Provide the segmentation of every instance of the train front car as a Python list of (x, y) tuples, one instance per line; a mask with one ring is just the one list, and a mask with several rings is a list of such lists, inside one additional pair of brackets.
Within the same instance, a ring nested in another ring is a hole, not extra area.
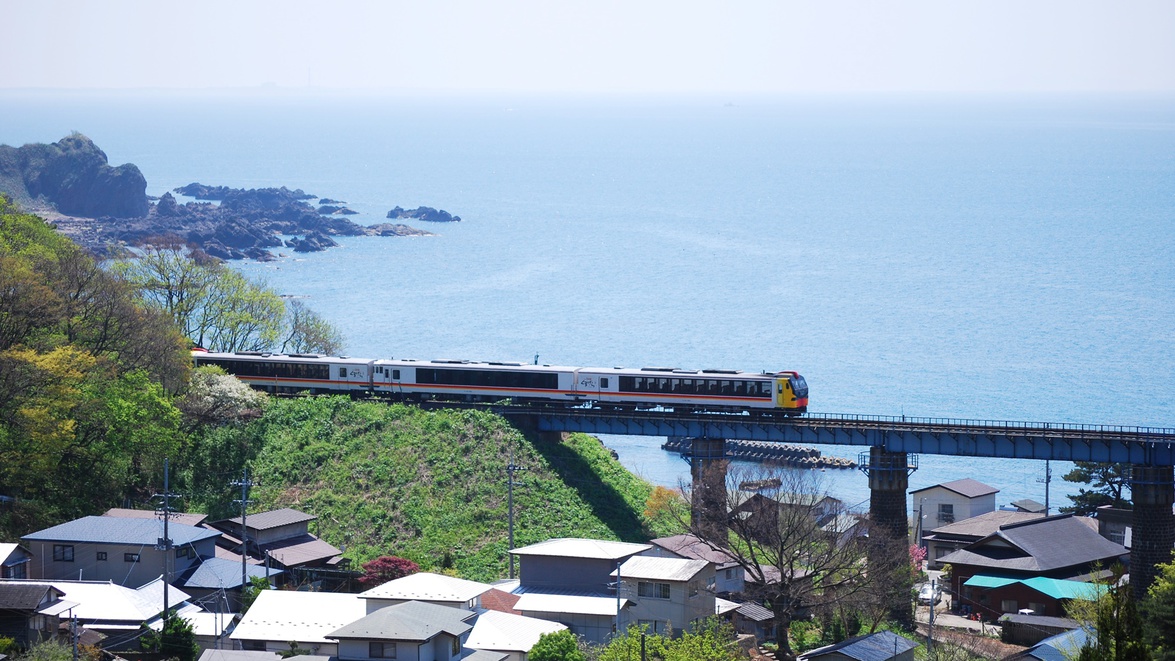
[(808, 387), (805, 379), (795, 371), (782, 371), (777, 373), (776, 386), (777, 399), (775, 405), (789, 415), (799, 415), (805, 413), (808, 405)]
[(371, 372), (373, 360), (344, 357), (332, 357), (313, 354), (282, 354), (246, 351), (231, 353), (192, 351), (193, 365), (216, 365), (253, 388), (275, 394), (294, 394), (298, 393), (321, 394), (361, 394), (369, 391), (371, 383)]

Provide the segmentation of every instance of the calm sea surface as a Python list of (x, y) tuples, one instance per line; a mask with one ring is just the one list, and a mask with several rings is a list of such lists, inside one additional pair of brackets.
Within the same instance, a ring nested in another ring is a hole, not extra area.
[[(0, 143), (54, 142), (75, 129), (93, 138), (115, 164), (135, 162), (145, 174), (152, 195), (195, 181), (237, 187), (286, 186), (346, 201), (360, 224), (380, 223), (391, 207), (433, 206), (462, 216), (457, 224), (415, 223), (435, 238), (347, 238), (340, 249), (238, 266), (287, 295), (300, 296), (344, 331), (351, 356), (465, 358), (581, 365), (799, 370), (809, 381), (813, 411), (1175, 427), (1175, 98), (783, 98), (638, 100), (304, 98), (292, 95), (90, 95), (0, 92)], [(1044, 462), (922, 456), (911, 489), (969, 476), (998, 487), (1000, 505), (1023, 497), (1044, 501)], [(630, 469), (656, 483), (673, 486), (689, 473), (684, 461), (659, 449), (662, 438), (604, 437)], [(854, 504), (869, 498), (860, 472), (827, 472), (829, 490)], [(1052, 505), (1065, 504), (1073, 487), (1059, 479), (1069, 465), (1053, 464)], [(854, 457), (865, 448), (823, 447), (826, 454)]]

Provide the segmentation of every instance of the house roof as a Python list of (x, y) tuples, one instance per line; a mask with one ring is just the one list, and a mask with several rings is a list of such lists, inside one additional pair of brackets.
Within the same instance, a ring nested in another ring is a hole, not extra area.
[(481, 605), (484, 609), (514, 614), (519, 614), (515, 606), (520, 596), (500, 589), (496, 587), (481, 595)]
[(262, 545), (260, 548), (272, 558), (284, 566), (291, 567), (314, 563), (338, 556), (343, 552), (331, 544), (309, 534), (304, 534)]
[[(121, 518), (134, 518), (153, 519), (162, 521), (162, 516), (154, 510), (141, 510), (121, 508), (111, 508), (101, 516)], [(169, 517), (171, 523), (178, 523), (191, 526), (200, 526), (208, 517), (204, 514), (192, 513), (172, 512)]]
[(461, 661), (506, 661), (511, 656), (507, 653), (488, 650), (476, 650), (471, 653), (463, 657)]
[(24, 611), (34, 611), (54, 592), (61, 593), (46, 583), (27, 582), (23, 581), (6, 581), (0, 582), (0, 609)]
[(487, 610), (479, 615), (465, 644), (469, 648), (475, 649), (526, 653), (531, 649), (542, 635), (568, 629), (565, 625), (551, 621)]
[(357, 594), (274, 590), (262, 591), (230, 636), (233, 640), (292, 641), (313, 644), (335, 643), (325, 637), (333, 631), (366, 615), (366, 603)]
[(774, 618), (774, 613), (760, 604), (753, 602), (746, 602), (738, 606), (737, 612), (748, 619), (759, 622), (768, 621)]
[(1044, 504), (1038, 502), (1032, 499), (1022, 499), (1011, 502), (1011, 505), (1021, 511), (1036, 513), (1045, 513), (1046, 508)]
[(1021, 511), (1001, 510), (995, 510), (936, 528), (928, 532), (935, 538), (948, 536), (952, 537), (971, 538), (977, 540), (998, 531), (1001, 526), (1011, 523), (1017, 523), (1035, 519), (1043, 518), (1042, 514)]
[(442, 633), (458, 637), (473, 629), (470, 622), (477, 614), (468, 610), (417, 601), (409, 601), (382, 608), (327, 634), (327, 638), (396, 641), (427, 641)]
[[(245, 516), (248, 529), (254, 530), (266, 530), (283, 526), (315, 520), (316, 516), (288, 508), (274, 510)], [(241, 517), (235, 517), (227, 520), (217, 522), (217, 524), (230, 523), (239, 528), (241, 524)]]
[(691, 534), (683, 534), (674, 536), (655, 539), (651, 540), (651, 544), (682, 557), (689, 559), (705, 560), (713, 563), (720, 569), (739, 564), (730, 553), (721, 549), (715, 549), (695, 535)]
[(719, 597), (715, 597), (715, 615), (722, 615), (731, 611), (737, 610), (740, 604)]
[[(135, 545), (155, 545), (158, 539), (163, 536), (163, 521), (153, 519), (98, 516), (87, 516), (23, 536), (23, 539), (32, 541)], [(185, 545), (220, 536), (218, 531), (175, 523), (170, 523), (168, 533), (174, 545)]]
[(543, 612), (581, 614), (614, 617), (618, 614), (618, 605), (622, 608), (632, 601), (622, 598), (618, 601), (617, 596), (581, 591), (548, 592), (519, 589), (525, 592), (515, 592), (521, 596), (515, 605), (515, 609), (522, 612)]
[[(120, 586), (108, 581), (50, 581), (51, 585), (64, 593), (64, 598), (79, 604), (72, 612), (78, 619), (107, 622), (125, 622), (137, 625), (160, 615), (164, 611), (163, 596), (163, 582), (161, 577), (135, 589)], [(190, 595), (171, 585), (168, 591), (168, 606), (173, 608), (190, 599)]]
[[(182, 578), (179, 582), (184, 588), (207, 589), (236, 589), (242, 587), (240, 560), (235, 561), (216, 557), (205, 559), (186, 573), (186, 577)], [(271, 569), (267, 572), (266, 567), (259, 565), (246, 565), (247, 578), (273, 576), (283, 574), (283, 570), (275, 570)]]
[[(234, 650), (205, 649), (197, 661), (281, 661), (281, 657), (278, 652)], [(298, 661), (328, 661), (334, 657), (315, 655), (299, 655)]]
[[(18, 564), (29, 561), (31, 554), (19, 544), (15, 543), (0, 543), (0, 564), (7, 566)], [(20, 549), (25, 552), (14, 558), (18, 549)], [(13, 561), (9, 562), (10, 558)]]
[(998, 493), (999, 490), (995, 488), (970, 478), (965, 478), (958, 480), (934, 485), (911, 491), (910, 493), (914, 494), (940, 487), (954, 492), (968, 498), (974, 498), (991, 494)]
[(1022, 584), (1055, 599), (1095, 599), (1105, 588), (1093, 583), (1079, 581), (1058, 579), (1039, 576), (1025, 579), (1017, 577), (1003, 577), (980, 574), (976, 574), (968, 579), (964, 584), (966, 586), (993, 589), (1016, 583)]
[(419, 572), (390, 581), (360, 594), (361, 598), (374, 599), (388, 599), (457, 602), (467, 602), (491, 590), (492, 586), (483, 583), (427, 572)]
[(1096, 641), (1096, 633), (1087, 631), (1080, 627), (1050, 637), (1021, 653), (1009, 658), (1014, 659), (1039, 659), (1043, 661), (1068, 661), (1076, 656), (1077, 652), (1088, 642)]
[(904, 653), (919, 646), (917, 643), (889, 631), (881, 631), (869, 635), (859, 636), (828, 646), (809, 651), (799, 657), (801, 661), (820, 658), (832, 653), (837, 653), (861, 661), (884, 661), (895, 658)]
[(1058, 629), (1074, 629), (1079, 627), (1080, 623), (1075, 620), (1067, 618), (1037, 615), (1019, 614), (1008, 614), (1000, 617), (1000, 622), (1009, 622), (1038, 627), (1046, 627)]
[(616, 560), (652, 549), (652, 545), (578, 538), (555, 538), (520, 548), (512, 549), (511, 553), (522, 556), (545, 556)]
[(1074, 567), (1091, 563), (1112, 561), (1127, 553), (1124, 547), (1102, 537), (1079, 517), (1065, 514), (1049, 517), (1042, 517), (1019, 523), (1003, 525), (995, 532), (939, 559), (942, 563), (969, 565), (1008, 571), (1042, 572)]
[[(619, 572), (622, 579), (642, 579), (681, 582), (689, 581), (711, 564), (704, 560), (693, 560), (674, 558), (666, 558), (643, 556), (635, 556), (626, 560), (619, 568)], [(608, 575), (616, 576), (618, 572), (614, 570)]]

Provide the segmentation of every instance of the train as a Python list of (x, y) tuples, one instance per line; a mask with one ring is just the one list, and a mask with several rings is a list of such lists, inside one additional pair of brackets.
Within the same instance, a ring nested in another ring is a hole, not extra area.
[(686, 370), (672, 367), (612, 368), (558, 366), (520, 363), (456, 360), (375, 359), (245, 351), (229, 353), (209, 352), (199, 348), (191, 350), (194, 366), (215, 365), (254, 388), (274, 394), (344, 394), (379, 397), (400, 401), (497, 402), (505, 400), (527, 405), (641, 410), (658, 409), (686, 412), (774, 412), (790, 416), (807, 412), (808, 385), (797, 371), (753, 373), (727, 369)]

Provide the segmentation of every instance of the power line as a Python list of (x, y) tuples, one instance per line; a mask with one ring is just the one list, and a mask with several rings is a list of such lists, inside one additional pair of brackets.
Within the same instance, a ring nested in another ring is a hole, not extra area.
[(240, 504), (241, 512), (241, 574), (242, 580), (241, 585), (242, 592), (248, 584), (247, 571), (247, 560), (248, 556), (246, 519), (248, 506), (251, 501), (248, 498), (248, 489), (258, 484), (249, 479), (249, 472), (247, 466), (243, 470), (243, 476), (241, 480), (231, 482), (229, 486), (239, 486), (241, 489), (241, 498), (232, 502)]
[(161, 514), (163, 518), (163, 537), (159, 538), (155, 546), (155, 550), (162, 551), (163, 571), (163, 617), (165, 625), (169, 620), (170, 615), (168, 591), (171, 577), (169, 568), (170, 552), (173, 547), (172, 541), (169, 536), (169, 521), (172, 510), (170, 502), (172, 498), (179, 498), (179, 494), (171, 493), (169, 489), (169, 460), (165, 457), (164, 466), (164, 490), (162, 494), (155, 494), (152, 499), (163, 499), (161, 510), (156, 510), (156, 514)]

